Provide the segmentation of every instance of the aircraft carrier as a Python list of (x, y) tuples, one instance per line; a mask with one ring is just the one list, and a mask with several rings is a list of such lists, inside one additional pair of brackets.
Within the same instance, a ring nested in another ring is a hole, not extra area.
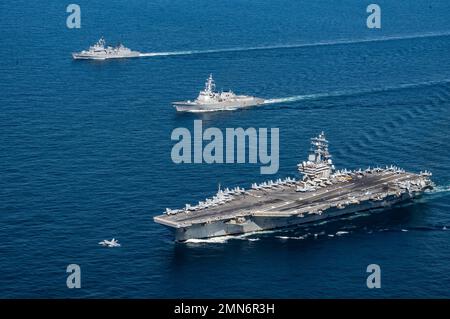
[(363, 211), (373, 212), (388, 208), (394, 205), (412, 200), (426, 191), (432, 189), (434, 185), (430, 179), (431, 173), (424, 171), (417, 174), (405, 171), (395, 166), (378, 167), (365, 169), (336, 171), (328, 150), (328, 143), (323, 132), (311, 140), (312, 148), (308, 160), (298, 164), (298, 169), (304, 177), (300, 180), (292, 178), (279, 179), (258, 184), (254, 183), (249, 190), (238, 187), (231, 189), (219, 189), (214, 197), (200, 202), (196, 205), (186, 204), (185, 208), (173, 210), (167, 208), (164, 214), (154, 217), (154, 221), (168, 227), (175, 232), (175, 241), (205, 238), (252, 232), (308, 223)]

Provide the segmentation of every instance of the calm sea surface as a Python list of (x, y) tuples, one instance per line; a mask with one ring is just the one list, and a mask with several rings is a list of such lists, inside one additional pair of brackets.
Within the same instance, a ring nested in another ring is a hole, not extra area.
[[(365, 24), (367, 2), (354, 0), (338, 1), (252, 0), (179, 0), (77, 1), (82, 11), (82, 29), (66, 28), (66, 3), (59, 1), (3, 1), (0, 5), (0, 298), (30, 297), (138, 297), (450, 297), (450, 218), (450, 4), (447, 0), (377, 1), (382, 9), (382, 30), (368, 30)], [(167, 207), (177, 208), (215, 194), (218, 185), (249, 187), (251, 182), (296, 175), (296, 164), (307, 157), (310, 137), (325, 130), (337, 168), (354, 168), (393, 163), (411, 171), (432, 170), (437, 189), (414, 204), (374, 216), (358, 216), (305, 229), (291, 229), (197, 243), (176, 244), (169, 231), (151, 220)], [(262, 176), (257, 164), (175, 165), (171, 160), (171, 131), (178, 127), (192, 128), (194, 119), (202, 119), (204, 127), (280, 128), (280, 170), (275, 176)], [(203, 114), (176, 114), (170, 102), (195, 98), (209, 72), (215, 76), (219, 88), (281, 101), (248, 110)], [(122, 41), (126, 46), (144, 52), (167, 52), (180, 54), (101, 62), (73, 61), (70, 53), (86, 48), (102, 35), (112, 44)], [(66, 265), (76, 263), (82, 268), (82, 289), (66, 288)], [(366, 288), (367, 264), (380, 264), (382, 272), (382, 289)], [(98, 241), (117, 237), (123, 246), (116, 249), (101, 248)], [(329, 237), (339, 231), (349, 232), (342, 236)]]

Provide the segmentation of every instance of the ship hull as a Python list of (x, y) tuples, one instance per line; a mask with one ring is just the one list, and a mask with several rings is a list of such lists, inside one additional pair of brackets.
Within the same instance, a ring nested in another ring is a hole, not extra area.
[(74, 60), (102, 60), (113, 59), (117, 59), (136, 58), (141, 56), (140, 52), (132, 52), (132, 53), (124, 55), (91, 55), (87, 54), (73, 53), (72, 55)]
[(249, 216), (243, 223), (237, 223), (223, 220), (200, 224), (195, 224), (191, 226), (183, 228), (169, 228), (174, 232), (175, 240), (180, 242), (192, 239), (203, 239), (207, 238), (231, 235), (237, 235), (281, 228), (298, 225), (308, 224), (360, 212), (367, 212), (372, 213), (389, 208), (393, 206), (410, 201), (422, 193), (418, 192), (416, 193), (405, 193), (400, 196), (390, 196), (378, 201), (368, 200), (355, 204), (349, 205), (342, 209), (334, 207), (324, 211), (320, 214), (308, 214), (303, 217), (299, 216), (277, 217)]
[(237, 100), (211, 104), (203, 104), (192, 102), (174, 102), (173, 105), (178, 112), (204, 112), (225, 111), (234, 110), (242, 108), (246, 108), (263, 104), (265, 100), (260, 98), (248, 98), (246, 99), (241, 99)]

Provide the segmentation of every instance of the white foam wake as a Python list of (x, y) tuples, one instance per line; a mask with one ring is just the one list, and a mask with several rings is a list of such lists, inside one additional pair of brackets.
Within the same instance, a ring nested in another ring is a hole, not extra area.
[(218, 237), (215, 237), (203, 239), (189, 239), (184, 242), (185, 243), (197, 244), (202, 243), (225, 243), (229, 240), (235, 238), (232, 236), (222, 236)]
[[(186, 55), (195, 54), (196, 51), (173, 51), (174, 52), (154, 52), (144, 53), (140, 53), (140, 57), (150, 57), (161, 56), (180, 55)], [(197, 51), (197, 52), (201, 52), (199, 51)]]
[(184, 242), (184, 243), (191, 244), (199, 244), (206, 243), (219, 244), (226, 243), (230, 240), (246, 240), (252, 242), (260, 240), (259, 238), (244, 238), (247, 237), (242, 235), (240, 236), (224, 236), (214, 237), (202, 239), (189, 239)]
[(450, 32), (446, 31), (447, 32), (438, 32), (418, 33), (406, 35), (399, 35), (370, 38), (354, 39), (343, 39), (328, 41), (321, 41), (309, 43), (300, 43), (281, 45), (253, 46), (255, 47), (242, 47), (218, 49), (200, 50), (171, 51), (165, 52), (157, 52), (141, 53), (140, 57), (170, 56), (177, 55), (193, 55), (197, 54), (220, 53), (232, 52), (264, 50), (283, 49), (307, 47), (326, 46), (343, 45), (363, 43), (377, 42), (403, 40), (424, 38), (428, 38), (450, 36)]
[(307, 238), (308, 236), (306, 235), (304, 236), (275, 236), (276, 238), (284, 240), (291, 240), (289, 239), (298, 240), (302, 240)]
[(254, 235), (272, 234), (273, 233), (283, 232), (283, 230), (263, 230), (261, 231), (250, 232), (246, 233), (237, 235), (227, 235), (223, 236), (215, 237), (200, 239), (189, 239), (183, 242), (186, 243), (192, 243), (196, 244), (201, 243), (225, 243), (229, 241), (230, 240), (246, 240), (252, 242), (260, 240), (260, 238), (247, 238)]
[(363, 89), (357, 90), (344, 90), (334, 91), (326, 93), (317, 93), (313, 94), (297, 95), (288, 97), (268, 99), (264, 100), (264, 104), (272, 104), (287, 103), (299, 101), (304, 100), (311, 100), (332, 97), (347, 96), (365, 94), (392, 91), (411, 88), (430, 86), (439, 84), (450, 83), (450, 79), (445, 79), (441, 80), (437, 80), (412, 83), (400, 84), (396, 86), (390, 86), (374, 88)]
[(434, 194), (439, 193), (443, 193), (450, 192), (450, 186), (437, 186), (433, 188), (434, 189), (429, 192), (430, 193)]
[(319, 93), (315, 94), (299, 95), (281, 98), (266, 99), (263, 104), (272, 104), (285, 103), (294, 102), (302, 100), (318, 99), (321, 98), (333, 96), (343, 95), (343, 92), (339, 92), (335, 91), (337, 92), (327, 93)]

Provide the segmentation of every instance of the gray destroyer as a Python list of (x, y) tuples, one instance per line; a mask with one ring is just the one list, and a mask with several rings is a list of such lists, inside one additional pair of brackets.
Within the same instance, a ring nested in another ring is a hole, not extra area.
[(110, 46), (106, 46), (106, 41), (101, 37), (94, 45), (90, 46), (88, 50), (84, 50), (80, 52), (72, 53), (73, 58), (77, 60), (83, 59), (98, 60), (114, 59), (125, 58), (133, 58), (140, 57), (141, 53), (137, 51), (133, 51), (120, 44), (114, 47)]
[(211, 74), (205, 84), (204, 90), (200, 91), (198, 97), (193, 101), (172, 102), (178, 112), (207, 112), (216, 111), (235, 110), (239, 108), (244, 108), (264, 104), (265, 100), (257, 97), (242, 95), (237, 95), (231, 91), (221, 92), (215, 92), (215, 83)]
[(249, 190), (238, 187), (231, 189), (219, 189), (216, 195), (195, 205), (186, 204), (184, 208), (175, 210), (167, 209), (164, 214), (154, 217), (154, 221), (168, 227), (174, 231), (176, 240), (180, 241), (253, 232), (308, 223), (363, 211), (371, 212), (388, 208), (396, 204), (412, 200), (427, 190), (431, 190), (434, 185), (430, 179), (431, 173), (426, 171), (415, 174), (392, 166), (353, 170), (335, 170), (328, 148), (328, 143), (323, 132), (318, 136), (311, 139), (312, 149), (307, 161), (298, 164), (298, 170), (304, 175), (300, 181), (289, 177), (282, 180), (269, 181), (258, 184), (254, 183)]

